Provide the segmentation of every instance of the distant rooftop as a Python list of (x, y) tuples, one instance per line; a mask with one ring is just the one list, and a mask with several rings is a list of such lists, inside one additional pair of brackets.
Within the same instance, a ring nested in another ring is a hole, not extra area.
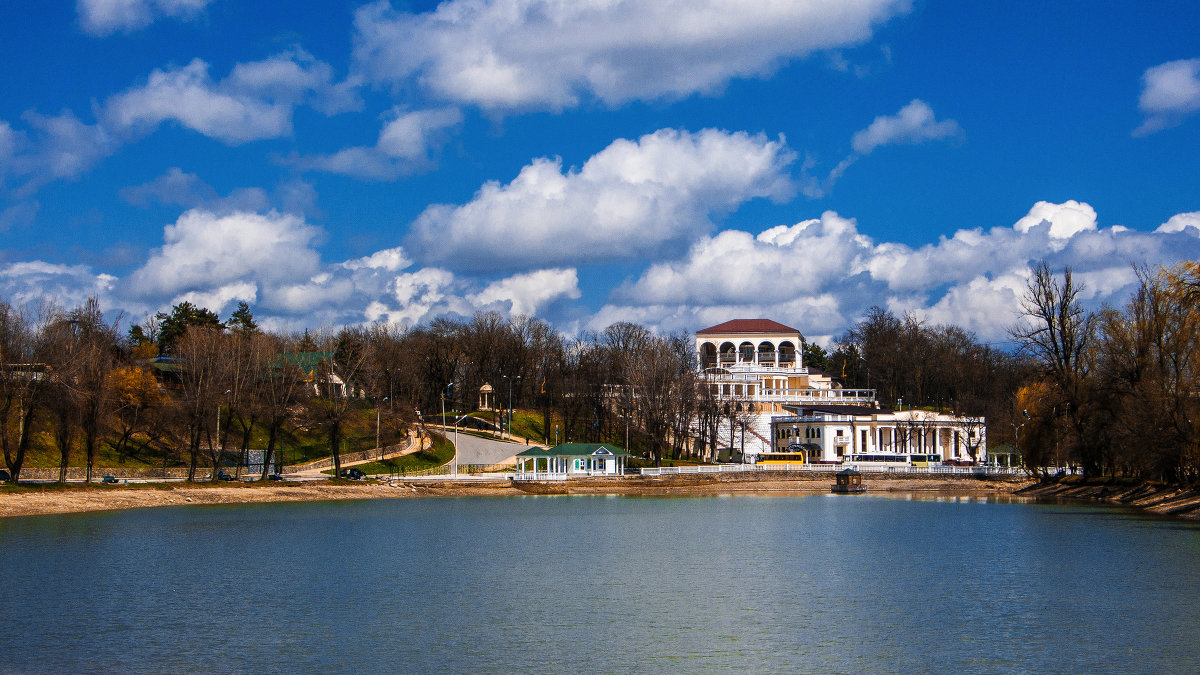
[(801, 331), (768, 319), (735, 319), (707, 328), (697, 331), (697, 335), (714, 334), (728, 334), (732, 333), (739, 334), (759, 334), (782, 333), (795, 334)]

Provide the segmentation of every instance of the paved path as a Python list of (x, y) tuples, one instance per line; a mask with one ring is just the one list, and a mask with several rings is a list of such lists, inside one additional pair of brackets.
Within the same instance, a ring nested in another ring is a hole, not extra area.
[[(380, 459), (388, 459), (401, 456), (409, 453), (412, 446), (415, 441), (410, 437), (408, 443), (401, 449), (385, 453), (382, 458), (375, 456), (360, 460), (354, 461), (341, 461), (340, 464), (343, 469), (352, 466), (364, 464), (376, 461)], [(309, 469), (284, 475), (289, 479), (296, 478), (302, 479), (321, 478), (328, 478), (329, 474), (322, 473), (332, 468), (331, 466), (319, 468)]]
[[(487, 465), (499, 463), (529, 448), (523, 443), (518, 443), (486, 439), (459, 432), (458, 443), (458, 463), (463, 464), (482, 464)], [(452, 442), (454, 438), (453, 429), (447, 433)]]
[[(498, 464), (531, 447), (545, 447), (540, 444), (527, 445), (523, 441), (513, 442), (494, 440), (477, 437), (460, 431), (458, 435), (458, 464), (480, 464), (485, 465)], [(311, 469), (287, 475), (288, 480), (310, 480), (316, 478), (329, 478), (328, 474), (322, 473), (330, 467), (319, 469)], [(352, 462), (343, 461), (340, 465), (344, 468), (373, 461), (375, 458)], [(454, 437), (453, 426), (444, 432), (453, 443)], [(385, 454), (384, 459), (406, 454), (404, 451)], [(435, 425), (429, 426), (440, 429)]]

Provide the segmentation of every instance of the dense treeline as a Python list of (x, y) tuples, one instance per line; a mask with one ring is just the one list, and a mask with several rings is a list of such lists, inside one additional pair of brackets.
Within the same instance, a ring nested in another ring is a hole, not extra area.
[(1079, 466), (1085, 475), (1120, 475), (1178, 483), (1195, 481), (1200, 473), (1200, 391), (1197, 380), (1200, 364), (1200, 262), (1185, 262), (1172, 269), (1138, 270), (1139, 287), (1124, 309), (1106, 308), (1097, 312), (1086, 312), (1079, 301), (1083, 290), (1068, 269), (1058, 278), (1043, 264), (1036, 269), (1022, 306), (1028, 322), (1013, 330), (1013, 335), (1040, 366), (1019, 390), (1016, 401), (1024, 422), (1020, 445), (1030, 466)]
[(835, 351), (826, 358), (829, 373), (842, 381), (847, 388), (873, 388), (882, 407), (923, 408), (970, 418), (986, 418), (988, 445), (992, 449), (1014, 443), (1018, 423), (1012, 402), (1021, 385), (1034, 374), (1035, 364), (1026, 356), (1001, 350), (981, 342), (972, 334), (956, 326), (929, 325), (910, 315), (900, 317), (876, 307), (835, 343)]
[(391, 437), (415, 423), (439, 422), (440, 411), (474, 411), (483, 383), (494, 387), (493, 406), (539, 411), (545, 442), (614, 440), (656, 459), (695, 451), (688, 441), (696, 410), (695, 370), (689, 336), (657, 337), (641, 326), (621, 323), (568, 341), (539, 319), (480, 313), (466, 321), (443, 319), (405, 332), (386, 325), (344, 328), (335, 333), (284, 335), (261, 330), (244, 302), (225, 322), (209, 310), (184, 302), (121, 335), (118, 326), (106, 324), (97, 301), (91, 300), (70, 312), (46, 304), (33, 317), (0, 302), (0, 440), (7, 468), (17, 480), (32, 448), (48, 438), (58, 453), (61, 479), (84, 451), (89, 479), (102, 443), (117, 456), (186, 465), (190, 481), (201, 467), (219, 467), (235, 458), (242, 463), (254, 439), (265, 439), (264, 476), (277, 457), (282, 433), (299, 428), (323, 436), (337, 472), (348, 425), (366, 409), (381, 411)]
[(1138, 270), (1139, 287), (1125, 307), (1086, 311), (1080, 301), (1083, 290), (1068, 269), (1056, 276), (1044, 262), (1037, 266), (1022, 301), (1023, 320), (1009, 331), (1018, 348), (1014, 351), (995, 350), (955, 326), (927, 326), (911, 317), (897, 317), (877, 307), (836, 343), (836, 350), (826, 358), (829, 371), (851, 387), (875, 388), (881, 403), (925, 407), (968, 416), (987, 416), (989, 448), (1013, 444), (1030, 470), (1070, 467), (1090, 476), (1112, 475), (1179, 483), (1193, 483), (1200, 475), (1200, 397), (1197, 379), (1200, 357), (1200, 262), (1185, 262), (1172, 269)]
[[(610, 441), (659, 463), (666, 458), (715, 459), (719, 448), (738, 447), (753, 409), (744, 401), (720, 398), (700, 383), (691, 333), (656, 335), (642, 326), (626, 322), (567, 338), (539, 319), (482, 312), (467, 320), (443, 319), (406, 331), (382, 324), (317, 334), (283, 335), (261, 330), (244, 302), (225, 322), (209, 310), (184, 302), (123, 334), (104, 321), (99, 305), (93, 299), (69, 312), (47, 306), (32, 318), (0, 302), (0, 442), (9, 471), (17, 476), (36, 434), (56, 448), (62, 478), (77, 452), (84, 455), (89, 474), (101, 446), (123, 457), (158, 452), (162, 460), (186, 464), (193, 479), (199, 466), (220, 466), (229, 448), (238, 458), (259, 437), (271, 464), (286, 430), (303, 428), (324, 438), (337, 469), (349, 422), (365, 410), (381, 411), (393, 438), (409, 425), (440, 421), (441, 411), (474, 411), (485, 383), (493, 388), (494, 423), (503, 427), (508, 407), (534, 412), (541, 422), (534, 429), (546, 443)], [(1195, 376), (1200, 349), (1200, 266), (1190, 262), (1175, 269), (1140, 273), (1141, 287), (1124, 310), (1083, 311), (1070, 270), (1057, 279), (1044, 263), (1036, 269), (1022, 305), (1026, 320), (1011, 331), (1019, 350), (997, 350), (958, 327), (933, 325), (875, 308), (830, 347), (803, 344), (804, 363), (832, 375), (846, 387), (875, 389), (881, 405), (925, 408), (987, 420), (989, 447), (1016, 446), (1029, 468), (1077, 466), (1089, 474), (1109, 473), (1177, 481), (1196, 479), (1200, 415)]]

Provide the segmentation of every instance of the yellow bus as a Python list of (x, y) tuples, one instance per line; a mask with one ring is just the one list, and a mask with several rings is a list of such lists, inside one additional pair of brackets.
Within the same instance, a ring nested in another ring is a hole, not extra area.
[(789, 451), (776, 451), (758, 454), (756, 463), (760, 465), (771, 466), (789, 466), (793, 465), (798, 468), (807, 463), (805, 451), (801, 450)]

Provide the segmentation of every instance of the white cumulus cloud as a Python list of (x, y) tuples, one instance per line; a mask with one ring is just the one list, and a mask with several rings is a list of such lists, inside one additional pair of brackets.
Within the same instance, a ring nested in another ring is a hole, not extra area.
[(486, 183), (469, 203), (459, 206), (437, 204), (426, 209), (414, 223), (407, 244), (421, 259), (462, 269), (514, 269), (648, 257), (712, 230), (711, 214), (730, 211), (751, 198), (785, 199), (795, 189), (785, 169), (795, 157), (782, 140), (709, 129), (694, 133), (664, 129), (634, 141), (619, 139), (589, 159), (581, 168), (564, 171), (560, 159), (541, 158), (524, 167), (516, 178), (506, 185), (495, 182)]
[(212, 0), (78, 0), (77, 7), (80, 23), (85, 31), (94, 35), (102, 36), (117, 32), (131, 32), (148, 26), (159, 17), (166, 17), (188, 19), (199, 15)]
[(1139, 100), (1139, 109), (1146, 118), (1132, 134), (1136, 136), (1144, 136), (1180, 124), (1185, 119), (1200, 110), (1200, 58), (1195, 58), (1164, 63), (1147, 69), (1142, 78), (1143, 87)]
[(187, 293), (201, 293), (224, 287), (244, 289), (240, 282), (277, 286), (309, 277), (318, 270), (319, 256), (311, 246), (320, 231), (298, 216), (273, 212), (262, 214), (240, 212), (222, 215), (200, 210), (192, 210), (182, 214), (175, 224), (164, 227), (164, 245), (128, 278), (129, 289), (135, 297), (156, 298), (175, 298)]
[(592, 328), (625, 316), (663, 330), (694, 329), (735, 316), (769, 316), (817, 335), (840, 335), (873, 304), (901, 313), (910, 311), (932, 322), (954, 324), (976, 332), (985, 339), (1003, 339), (1016, 314), (1033, 265), (1045, 258), (1056, 270), (1069, 265), (1086, 287), (1085, 297), (1097, 307), (1104, 302), (1121, 305), (1136, 283), (1134, 265), (1169, 264), (1200, 256), (1200, 236), (1180, 236), (1177, 231), (1141, 232), (1122, 227), (1097, 228), (1095, 211), (1086, 203), (1070, 201), (1061, 204), (1039, 203), (1012, 227), (960, 230), (952, 236), (918, 248), (864, 236), (855, 221), (829, 212), (814, 220), (772, 228), (755, 237), (733, 229), (697, 241), (680, 260), (653, 264), (634, 280), (614, 289), (607, 304), (593, 317)]
[(300, 49), (292, 49), (261, 61), (238, 64), (227, 78), (217, 82), (209, 75), (209, 64), (197, 57), (185, 66), (153, 70), (144, 84), (111, 97), (104, 103), (103, 118), (108, 127), (128, 133), (147, 132), (165, 122), (172, 121), (201, 134), (232, 145), (291, 134), (293, 108), (304, 102), (329, 115), (356, 108), (359, 104), (352, 83), (334, 83), (331, 68)]
[(273, 104), (260, 98), (221, 91), (208, 74), (208, 64), (199, 59), (194, 59), (182, 68), (152, 71), (145, 86), (136, 88), (110, 98), (106, 106), (107, 119), (115, 128), (137, 130), (152, 129), (162, 122), (173, 121), (202, 134), (232, 144), (286, 135), (291, 129), (291, 108), (285, 105)]
[(1200, 236), (1200, 210), (1195, 212), (1183, 213), (1172, 216), (1169, 220), (1158, 227), (1156, 231), (1161, 232), (1182, 232), (1192, 227), (1193, 234)]
[(1027, 232), (1036, 227), (1047, 226), (1049, 236), (1064, 245), (1066, 240), (1081, 232), (1097, 230), (1097, 214), (1089, 204), (1069, 200), (1061, 204), (1039, 201), (1033, 206), (1027, 215), (1017, 221), (1014, 227), (1017, 231)]
[(892, 116), (877, 116), (868, 127), (854, 134), (852, 141), (852, 146), (855, 152), (861, 155), (869, 154), (880, 146), (900, 144), (914, 145), (934, 140), (961, 137), (962, 130), (956, 121), (952, 119), (937, 121), (931, 107), (923, 101), (916, 98)]
[(376, 180), (387, 180), (428, 168), (432, 165), (432, 152), (444, 141), (447, 131), (461, 123), (463, 115), (456, 107), (404, 112), (394, 109), (380, 131), (375, 146), (353, 146), (329, 155), (298, 158), (292, 161), (301, 169), (323, 171)]
[(164, 230), (163, 243), (141, 267), (121, 279), (80, 266), (31, 261), (0, 265), (0, 296), (17, 304), (33, 304), (47, 295), (70, 307), (95, 294), (105, 307), (136, 318), (188, 299), (226, 316), (238, 299), (248, 301), (264, 325), (279, 328), (337, 326), (383, 321), (412, 326), (446, 315), (467, 317), (482, 308), (510, 315), (531, 314), (550, 319), (570, 317), (574, 327), (602, 328), (615, 321), (636, 321), (658, 330), (694, 329), (739, 316), (763, 316), (801, 327), (809, 338), (822, 343), (843, 333), (873, 305), (972, 330), (985, 340), (1003, 340), (1016, 315), (1033, 266), (1044, 259), (1057, 271), (1069, 265), (1084, 285), (1083, 299), (1092, 307), (1123, 304), (1136, 284), (1135, 265), (1167, 265), (1200, 258), (1200, 231), (1195, 213), (1179, 213), (1151, 233), (1118, 226), (1100, 228), (1091, 205), (1070, 201), (1061, 204), (1039, 203), (1012, 226), (965, 229), (918, 247), (864, 235), (856, 221), (829, 211), (816, 218), (754, 234), (736, 229), (700, 235), (680, 254), (653, 264), (612, 291), (605, 305), (588, 317), (575, 302), (583, 296), (576, 267), (537, 267), (507, 275), (461, 273), (437, 265), (423, 265), (404, 247), (390, 247), (338, 262), (322, 262), (318, 250), (320, 231), (297, 216), (277, 213), (218, 213), (194, 208)]
[(493, 108), (563, 108), (577, 105), (583, 97), (594, 97), (611, 105), (634, 99), (671, 99), (720, 89), (732, 79), (767, 75), (785, 62), (821, 50), (852, 46), (869, 40), (876, 26), (909, 9), (909, 0), (817, 0), (720, 2), (683, 0), (581, 0), (573, 3), (550, 0), (449, 0), (428, 13), (412, 14), (395, 10), (387, 0), (381, 0), (358, 9), (355, 19), (355, 57), (362, 70), (376, 82), (399, 83), (414, 79), (443, 99)]
[(566, 299), (577, 299), (581, 297), (576, 269), (546, 269), (528, 273), (514, 275), (491, 284), (478, 293), (468, 298), (479, 307), (487, 307), (499, 302), (512, 315), (536, 315), (539, 309), (554, 301)]
[(117, 278), (107, 274), (97, 274), (85, 265), (65, 265), (39, 261), (24, 261), (0, 265), (0, 297), (14, 306), (34, 307), (43, 300), (49, 300), (66, 309), (80, 305), (89, 297), (96, 297), (103, 302), (110, 300)]

